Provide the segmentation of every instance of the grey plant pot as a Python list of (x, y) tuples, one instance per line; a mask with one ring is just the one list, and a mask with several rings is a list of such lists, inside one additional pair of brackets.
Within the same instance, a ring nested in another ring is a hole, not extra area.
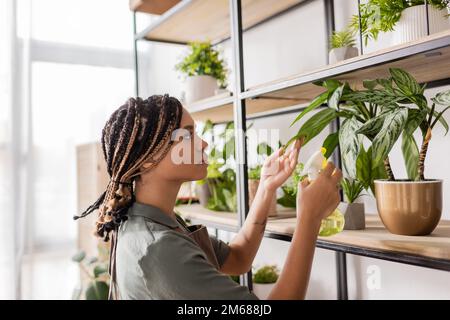
[(364, 203), (349, 203), (341, 202), (338, 208), (339, 208), (344, 215), (345, 221), (344, 230), (361, 230), (365, 229), (365, 212)]
[(206, 207), (209, 199), (211, 196), (211, 195), (209, 187), (208, 182), (205, 183), (201, 185), (200, 185), (196, 183), (195, 191), (200, 203), (203, 207)]

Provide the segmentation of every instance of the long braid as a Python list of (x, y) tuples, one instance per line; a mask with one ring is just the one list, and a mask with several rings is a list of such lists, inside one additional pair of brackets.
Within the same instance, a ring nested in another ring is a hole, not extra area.
[[(134, 190), (134, 181), (137, 176), (155, 167), (165, 156), (174, 142), (170, 140), (173, 131), (179, 128), (182, 114), (182, 105), (178, 100), (167, 95), (155, 95), (144, 100), (140, 98), (131, 98), (113, 113), (103, 128), (101, 140), (103, 154), (107, 165), (107, 170), (110, 177), (110, 181), (106, 189), (98, 199), (79, 216), (75, 216), (74, 220), (86, 216), (95, 210), (99, 209), (98, 219), (96, 223), (96, 234), (108, 241), (110, 232), (117, 229), (120, 224), (127, 219), (127, 211), (135, 201)], [(148, 168), (143, 169), (143, 163), (152, 163)]]

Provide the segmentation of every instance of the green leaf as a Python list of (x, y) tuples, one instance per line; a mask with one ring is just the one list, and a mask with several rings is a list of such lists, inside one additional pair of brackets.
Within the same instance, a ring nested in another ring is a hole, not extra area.
[(325, 139), (322, 147), (326, 149), (326, 154), (325, 152), (324, 157), (328, 159), (332, 154), (339, 143), (339, 134), (340, 133), (336, 132), (328, 135), (326, 139)]
[(205, 123), (202, 131), (202, 136), (206, 134), (208, 132), (213, 130), (213, 126), (214, 126), (211, 120), (208, 119)]
[(408, 116), (407, 121), (405, 125), (405, 129), (404, 130), (407, 135), (413, 135), (413, 134), (419, 126), (425, 119), (427, 114), (426, 110), (410, 109), (408, 109)]
[(392, 77), (394, 81), (397, 86), (405, 95), (410, 96), (418, 94), (422, 94), (422, 89), (421, 87), (417, 82), (414, 77), (413, 78), (410, 74), (403, 70), (398, 68), (390, 68), (389, 70)]
[(446, 131), (444, 135), (445, 135), (448, 133), (449, 127), (446, 121), (443, 117), (443, 115), (446, 111), (450, 109), (450, 106), (447, 107), (436, 115), (436, 112), (435, 114), (435, 118), (431, 126), (432, 130), (437, 122), (438, 121), (440, 121), (443, 126), (444, 127)]
[(108, 266), (106, 265), (99, 265), (95, 266), (93, 271), (94, 275), (94, 278), (96, 278), (103, 274), (108, 272)]
[(80, 251), (73, 256), (72, 257), (72, 261), (76, 262), (80, 263), (79, 262), (83, 261), (86, 256), (86, 253), (84, 251)]
[(359, 128), (356, 133), (358, 134), (362, 134), (369, 138), (371, 140), (374, 138), (381, 129), (388, 113), (383, 113), (373, 118), (368, 121)]
[(223, 149), (223, 156), (222, 154), (223, 159), (228, 160), (231, 156), (235, 157), (235, 140), (234, 136), (227, 141), (226, 142)]
[(405, 131), (402, 136), (402, 151), (408, 178), (413, 181), (418, 180), (419, 176), (418, 172), (419, 150), (413, 135), (409, 134)]
[(334, 90), (328, 99), (328, 106), (333, 109), (338, 110), (339, 104), (343, 91), (345, 85), (341, 85), (341, 86)]
[(295, 119), (290, 125), (291, 127), (297, 122), (305, 115), (311, 111), (315, 109), (321, 105), (327, 100), (329, 92), (328, 91), (321, 94), (314, 99), (309, 106), (304, 109)]
[(329, 125), (329, 123), (337, 117), (337, 112), (333, 109), (328, 108), (318, 112), (306, 121), (303, 125), (298, 132), (296, 136), (301, 138), (301, 136), (305, 137), (303, 145), (305, 145), (313, 138), (323, 131), (324, 128)]
[(374, 90), (375, 88), (378, 84), (377, 80), (363, 80), (363, 87), (369, 90)]
[(371, 147), (366, 151), (363, 145), (360, 146), (360, 151), (357, 157), (356, 162), (356, 177), (364, 186), (367, 190), (371, 186), (372, 182), (372, 151)]
[(94, 281), (89, 284), (89, 285), (86, 291), (86, 300), (108, 300), (109, 288), (108, 284), (106, 282), (102, 281)]
[(394, 90), (392, 84), (392, 80), (390, 79), (378, 79), (375, 81), (385, 89), (385, 91), (386, 91), (392, 94), (394, 94)]
[(340, 81), (333, 79), (328, 79), (324, 80), (321, 80), (313, 82), (313, 84), (327, 88), (329, 92), (334, 90), (342, 84)]
[(437, 94), (432, 100), (433, 101), (437, 104), (446, 106), (450, 105), (450, 89), (445, 91), (444, 91)]
[(348, 101), (368, 103), (372, 103), (378, 105), (384, 106), (388, 106), (393, 104), (403, 99), (403, 97), (395, 95), (395, 94), (385, 90), (369, 90), (365, 91), (359, 91), (351, 92), (347, 93), (342, 96), (342, 100)]
[(257, 147), (257, 151), (258, 155), (271, 155), (273, 153), (273, 149), (265, 142), (261, 142)]
[(360, 127), (360, 123), (353, 117), (344, 121), (339, 131), (339, 139), (340, 149), (342, 157), (342, 163), (344, 172), (348, 175), (353, 178), (356, 176), (356, 169), (355, 165), (359, 152), (359, 147), (361, 142), (358, 136), (357, 131)]
[(388, 155), (401, 133), (405, 125), (407, 119), (408, 113), (407, 108), (399, 108), (401, 109), (396, 109), (386, 116), (386, 119), (379, 133), (375, 137), (372, 142), (372, 155), (373, 157), (372, 168), (378, 166)]

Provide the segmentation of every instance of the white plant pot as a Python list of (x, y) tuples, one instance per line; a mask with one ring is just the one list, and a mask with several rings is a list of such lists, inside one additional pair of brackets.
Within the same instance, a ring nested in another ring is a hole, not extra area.
[[(406, 9), (401, 13), (401, 17), (394, 28), (391, 45), (396, 45), (416, 40), (428, 35), (427, 34), (427, 20), (426, 5), (418, 5)], [(430, 5), (428, 6), (429, 24), (429, 30), (431, 34), (450, 29), (449, 18), (445, 16), (448, 14), (448, 10), (439, 10)]]
[(332, 64), (348, 59), (358, 56), (358, 49), (355, 47), (343, 47), (339, 48), (334, 48), (330, 50), (329, 55), (329, 64)]
[(201, 75), (199, 76), (195, 76), (187, 77), (185, 84), (186, 89), (185, 92), (185, 100), (187, 104), (189, 104), (202, 99), (210, 97), (215, 95), (215, 92), (218, 88), (217, 80), (214, 77), (206, 75)]
[(275, 284), (276, 283), (263, 284), (257, 283), (253, 283), (253, 292), (258, 298), (262, 300), (266, 300)]
[(344, 230), (361, 230), (365, 229), (365, 210), (364, 203), (351, 203), (341, 202), (338, 207), (340, 211), (344, 214), (345, 221)]

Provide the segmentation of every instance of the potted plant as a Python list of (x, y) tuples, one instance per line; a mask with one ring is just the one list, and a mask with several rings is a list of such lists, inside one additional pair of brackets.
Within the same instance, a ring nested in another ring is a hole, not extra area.
[(355, 46), (355, 42), (354, 35), (353, 31), (348, 28), (342, 31), (334, 31), (331, 37), (330, 42), (329, 63), (332, 64), (348, 59), (358, 56), (358, 50)]
[(369, 0), (365, 3), (360, 4), (360, 10), (361, 24), (359, 19), (359, 15), (354, 15), (350, 26), (352, 30), (358, 31), (361, 26), (361, 33), (367, 46), (368, 39), (377, 39), (380, 32), (393, 32), (392, 45), (398, 44), (415, 40), (427, 35), (427, 9), (424, 1), (428, 1), (428, 12), (429, 28), (430, 34), (442, 31), (449, 28), (448, 12), (449, 0), (398, 0), (394, 1), (390, 0)]
[(283, 207), (294, 208), (296, 207), (296, 200), (298, 189), (298, 183), (303, 180), (307, 176), (302, 174), (303, 170), (303, 163), (298, 163), (292, 175), (282, 187), (281, 186), (282, 196), (277, 199), (277, 203), (283, 206)]
[(215, 95), (217, 88), (226, 88), (226, 82), (227, 70), (224, 62), (219, 56), (219, 51), (213, 48), (210, 42), (193, 42), (189, 44), (190, 53), (184, 57), (182, 61), (177, 64), (175, 68), (184, 75), (186, 76), (185, 85), (186, 85), (185, 98), (185, 102), (189, 104), (195, 101), (200, 100)]
[(355, 202), (358, 198), (364, 189), (364, 184), (356, 179), (344, 178), (341, 183), (342, 188), (345, 199), (345, 201), (340, 203), (339, 209), (344, 215), (345, 219), (344, 230), (360, 230), (365, 229), (365, 212), (364, 203), (359, 203)]
[[(376, 130), (376, 135), (373, 139), (368, 150), (362, 148), (356, 163), (360, 179), (366, 180), (366, 183), (372, 183), (371, 170), (387, 159), (388, 155), (396, 141), (402, 136), (402, 148), (408, 179), (396, 179), (392, 170), (388, 167), (386, 179), (373, 179), (378, 211), (383, 223), (390, 232), (403, 235), (429, 235), (434, 229), (440, 220), (442, 208), (442, 179), (426, 179), (424, 173), (426, 156), (433, 130), (437, 124), (441, 124), (448, 132), (448, 125), (443, 116), (450, 107), (450, 90), (439, 93), (429, 102), (424, 95), (425, 86), (420, 86), (411, 75), (400, 69), (390, 69), (390, 77), (386, 79), (377, 79), (373, 84), (373, 88), (352, 94), (351, 99), (366, 103), (370, 103), (383, 101), (382, 107), (385, 110), (369, 123), (358, 129), (357, 134), (364, 134)], [(422, 139), (420, 150), (413, 134), (420, 130)]]
[[(338, 117), (345, 118), (338, 132), (330, 134), (324, 142), (328, 152), (340, 144), (344, 172), (358, 179), (366, 189), (370, 189), (376, 196), (378, 211), (383, 222), (390, 232), (407, 235), (425, 235), (431, 233), (439, 222), (442, 206), (442, 180), (424, 179), (424, 163), (432, 130), (439, 122), (448, 130), (448, 125), (442, 115), (450, 108), (450, 90), (437, 94), (430, 105), (424, 94), (425, 86), (420, 86), (412, 76), (403, 70), (391, 68), (389, 78), (364, 81), (364, 90), (355, 91), (350, 89), (348, 85), (332, 80), (328, 80), (321, 83), (328, 90), (315, 99), (297, 118), (293, 123), (328, 100), (328, 107), (316, 114), (306, 121), (294, 138), (305, 136), (305, 144), (318, 134), (332, 121)], [(402, 135), (402, 149), (409, 180), (395, 180), (388, 156), (394, 144)], [(413, 134), (420, 129), (422, 135), (422, 141), (420, 152)], [(370, 146), (366, 149), (362, 139)]]
[[(236, 175), (234, 169), (227, 161), (234, 158), (235, 149), (234, 126), (233, 122), (228, 122), (225, 127), (225, 130), (215, 138), (215, 144), (211, 143), (211, 148), (208, 157), (207, 177), (196, 182), (196, 192), (202, 205), (207, 208), (214, 211), (237, 212)], [(213, 126), (211, 122), (207, 122), (202, 134), (213, 133)], [(218, 146), (223, 143), (223, 148), (221, 151)]]
[(77, 300), (81, 298), (88, 300), (108, 300), (109, 288), (109, 284), (108, 261), (107, 257), (108, 255), (106, 247), (99, 245), (98, 247), (99, 253), (99, 257), (93, 257), (87, 258), (84, 251), (79, 252), (72, 257), (72, 261), (78, 263), (82, 272), (81, 281), (80, 286), (73, 291), (72, 299)]
[(271, 291), (279, 276), (279, 271), (276, 265), (266, 265), (254, 271), (253, 278), (253, 293), (260, 299), (267, 299)]

